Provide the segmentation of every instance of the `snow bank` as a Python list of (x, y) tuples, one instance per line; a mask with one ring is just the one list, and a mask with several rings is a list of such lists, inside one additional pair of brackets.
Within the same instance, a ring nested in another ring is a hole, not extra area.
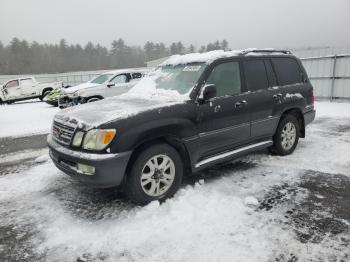
[(285, 218), (273, 212), (267, 213), (255, 212), (244, 204), (244, 199), (251, 194), (262, 198), (266, 189), (274, 185), (285, 182), (295, 176), (279, 168), (267, 177), (260, 174), (267, 172), (266, 167), (228, 174), (220, 179), (203, 185), (187, 186), (180, 190), (174, 198), (161, 205), (156, 201), (143, 208), (135, 207), (121, 213), (117, 206), (107, 206), (102, 210), (104, 218), (97, 221), (75, 217), (74, 212), (95, 212), (98, 203), (92, 202), (83, 193), (86, 189), (77, 187), (68, 176), (64, 176), (49, 162), (30, 169), (23, 174), (13, 174), (0, 178), (0, 202), (7, 203), (11, 199), (12, 206), (0, 205), (0, 216), (6, 211), (8, 222), (23, 226), (30, 221), (41, 233), (30, 240), (38, 253), (44, 252), (47, 260), (74, 261), (85, 253), (94, 257), (103, 256), (105, 261), (246, 261), (267, 261), (281, 253), (288, 252), (302, 253), (301, 244), (294, 240), (293, 232), (285, 229), (279, 222)]
[[(29, 150), (19, 151), (12, 153), (4, 154), (0, 154), (0, 164), (4, 164), (5, 163), (7, 164), (13, 162), (18, 162), (34, 158), (36, 158), (35, 162), (39, 163), (41, 163), (49, 159), (48, 152), (48, 148), (43, 148), (45, 149), (33, 150)], [(37, 161), (38, 159), (40, 161), (38, 162)]]
[(42, 102), (32, 101), (29, 102), (20, 102), (9, 105), (0, 105), (0, 137), (14, 137), (25, 136), (35, 134), (40, 134), (49, 133), (51, 127), (53, 116), (60, 110), (45, 103)]

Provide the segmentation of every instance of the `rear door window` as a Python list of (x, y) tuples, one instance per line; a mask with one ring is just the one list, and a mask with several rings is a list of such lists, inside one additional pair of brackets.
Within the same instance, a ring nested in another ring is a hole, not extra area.
[(19, 80), (21, 81), (21, 86), (32, 86), (33, 85), (33, 81), (30, 77), (29, 79), (23, 79)]
[(301, 70), (299, 65), (295, 59), (291, 58), (272, 58), (272, 60), (275, 70), (276, 71), (278, 80), (280, 85), (289, 85), (303, 82), (302, 79), (303, 79)]
[(129, 80), (130, 76), (127, 74), (120, 74), (122, 75), (118, 75), (111, 80), (110, 82), (111, 82), (117, 85), (120, 84), (124, 84), (128, 82), (129, 82)]
[(244, 72), (246, 80), (247, 89), (250, 91), (255, 91), (263, 89), (267, 89), (269, 85), (266, 71), (264, 61), (262, 60), (248, 60), (250, 61), (245, 61), (243, 62)]
[(217, 97), (240, 94), (241, 92), (241, 84), (240, 73), (239, 62), (227, 62), (218, 65), (214, 67), (207, 80), (207, 84), (215, 84), (217, 91)]

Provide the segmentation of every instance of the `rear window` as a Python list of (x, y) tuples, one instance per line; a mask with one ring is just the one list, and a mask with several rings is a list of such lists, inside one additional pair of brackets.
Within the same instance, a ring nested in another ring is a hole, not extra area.
[(245, 76), (247, 85), (247, 89), (250, 91), (254, 91), (262, 89), (267, 89), (268, 87), (268, 80), (265, 67), (264, 62), (263, 60), (252, 60), (250, 61), (244, 61), (243, 63)]
[(299, 83), (303, 82), (302, 81), (302, 73), (300, 69), (300, 67), (296, 60), (291, 58), (273, 58), (272, 60), (277, 76), (280, 85), (289, 85)]

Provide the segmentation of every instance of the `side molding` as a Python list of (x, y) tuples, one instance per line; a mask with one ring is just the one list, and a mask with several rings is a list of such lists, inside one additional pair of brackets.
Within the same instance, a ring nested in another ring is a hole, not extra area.
[(247, 151), (251, 149), (263, 146), (268, 146), (273, 144), (273, 143), (270, 139), (269, 141), (265, 141), (250, 145), (240, 148), (230, 151), (205, 159), (199, 162), (194, 166), (197, 168), (198, 168), (208, 163), (221, 159), (237, 154), (242, 152)]

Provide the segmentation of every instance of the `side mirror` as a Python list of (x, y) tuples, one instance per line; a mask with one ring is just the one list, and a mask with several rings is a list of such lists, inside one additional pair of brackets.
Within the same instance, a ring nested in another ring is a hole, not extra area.
[(108, 89), (109, 88), (115, 86), (115, 83), (110, 82), (108, 83), (107, 84)]
[(199, 97), (200, 100), (204, 102), (205, 101), (207, 101), (215, 97), (217, 92), (216, 87), (214, 84), (209, 84), (207, 85), (206, 85), (202, 88), (201, 93)]

